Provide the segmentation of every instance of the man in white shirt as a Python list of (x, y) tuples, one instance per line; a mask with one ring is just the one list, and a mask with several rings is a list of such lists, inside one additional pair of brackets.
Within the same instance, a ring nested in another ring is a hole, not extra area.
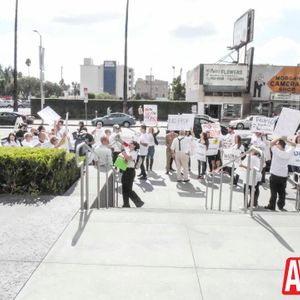
[(103, 166), (108, 169), (112, 169), (111, 168), (113, 164), (112, 158), (112, 154), (111, 150), (108, 145), (109, 145), (109, 140), (106, 136), (102, 136), (99, 142), (101, 141), (101, 144), (95, 149), (96, 157), (95, 156), (95, 161), (99, 160), (100, 166)]
[[(277, 204), (279, 210), (284, 210), (285, 202), (286, 186), (288, 175), (288, 167), (289, 161), (293, 154), (294, 149), (296, 145), (295, 143), (289, 140), (285, 137), (280, 137), (282, 138), (277, 138), (272, 141), (270, 145), (272, 153), (273, 154), (271, 163), (270, 172), (271, 176), (270, 177), (270, 185), (271, 195), (270, 200), (268, 206), (265, 207), (266, 209), (275, 210), (276, 205), (277, 193), (279, 197)], [(287, 150), (286, 147), (287, 142), (291, 146)]]
[(171, 148), (172, 154), (175, 159), (176, 166), (177, 170), (177, 181), (180, 182), (182, 181), (182, 177), (181, 172), (183, 168), (183, 179), (184, 183), (189, 181), (188, 174), (188, 168), (189, 156), (191, 149), (191, 139), (185, 136), (185, 131), (181, 130), (179, 133), (179, 136), (174, 139), (172, 143)]
[(144, 161), (148, 153), (149, 141), (149, 137), (146, 131), (147, 127), (145, 125), (141, 125), (140, 130), (141, 134), (139, 139), (139, 143), (140, 145), (138, 161), (141, 160), (141, 166), (140, 164), (141, 174), (137, 175), (141, 178), (139, 179), (145, 180), (147, 179), (147, 175), (145, 170)]

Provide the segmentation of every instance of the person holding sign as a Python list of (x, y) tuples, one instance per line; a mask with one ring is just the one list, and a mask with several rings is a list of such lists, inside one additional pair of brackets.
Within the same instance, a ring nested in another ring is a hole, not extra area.
[(207, 133), (203, 132), (202, 132), (200, 136), (200, 138), (197, 143), (196, 156), (198, 163), (198, 179), (203, 179), (206, 172), (207, 164), (206, 160), (207, 162), (206, 154), (208, 149), (209, 143), (207, 135)]
[(188, 167), (189, 155), (191, 147), (191, 139), (185, 136), (185, 131), (181, 130), (178, 137), (173, 140), (171, 147), (172, 154), (175, 159), (177, 171), (177, 181), (180, 182), (182, 181), (182, 177), (181, 173), (183, 169), (183, 179), (184, 183), (189, 181), (188, 174)]
[[(270, 143), (272, 154), (273, 154), (271, 163), (270, 172), (271, 176), (270, 177), (270, 185), (271, 195), (270, 200), (268, 206), (265, 206), (266, 209), (275, 210), (276, 205), (277, 193), (279, 197), (277, 204), (279, 210), (284, 210), (285, 202), (286, 190), (286, 186), (288, 175), (288, 167), (289, 161), (293, 154), (294, 149), (296, 145), (293, 141), (288, 140), (287, 137), (282, 137), (278, 138), (272, 140), (271, 145)], [(290, 148), (286, 148), (286, 144), (290, 144)]]
[(207, 132), (207, 136), (209, 143), (206, 155), (207, 155), (207, 158), (209, 166), (210, 172), (214, 172), (216, 167), (216, 160), (218, 155), (219, 147), (219, 142), (218, 138), (211, 138), (209, 132)]
[(156, 124), (156, 132), (155, 132), (153, 127), (149, 127), (148, 130), (148, 138), (149, 144), (148, 151), (146, 159), (146, 171), (148, 172), (150, 165), (150, 171), (152, 171), (152, 166), (153, 168), (155, 149), (155, 145), (158, 145), (157, 136), (160, 132)]

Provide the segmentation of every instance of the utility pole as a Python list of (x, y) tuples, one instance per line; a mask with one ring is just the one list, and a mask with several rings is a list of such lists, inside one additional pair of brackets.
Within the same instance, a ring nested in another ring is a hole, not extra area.
[(128, 79), (127, 72), (127, 46), (128, 28), (128, 14), (129, 4), (129, 0), (127, 0), (126, 9), (125, 28), (125, 40), (124, 59), (124, 73), (123, 92), (123, 113), (126, 113), (127, 111), (127, 83)]
[(14, 80), (13, 97), (14, 102), (13, 106), (14, 106), (13, 110), (16, 111), (18, 111), (18, 91), (17, 72), (17, 38), (18, 20), (18, 0), (16, 0), (15, 7), (15, 21), (14, 40), (14, 69), (13, 76)]

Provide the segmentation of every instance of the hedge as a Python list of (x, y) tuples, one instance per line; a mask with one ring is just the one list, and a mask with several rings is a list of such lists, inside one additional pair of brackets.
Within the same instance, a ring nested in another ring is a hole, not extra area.
[(45, 194), (51, 195), (62, 194), (79, 178), (80, 170), (77, 168), (74, 154), (67, 153), (63, 150), (55, 149), (42, 149), (22, 148), (0, 147), (0, 193), (23, 194), (30, 194), (34, 195)]

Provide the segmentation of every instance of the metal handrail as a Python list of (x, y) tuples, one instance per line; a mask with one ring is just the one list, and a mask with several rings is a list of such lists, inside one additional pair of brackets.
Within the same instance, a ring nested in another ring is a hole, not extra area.
[[(109, 196), (108, 183), (108, 176), (109, 170), (113, 170), (113, 207), (118, 207), (118, 182), (116, 179), (116, 170), (109, 165), (100, 165), (99, 157), (92, 147), (91, 147), (84, 142), (78, 145), (77, 145), (75, 154), (77, 166), (80, 168), (80, 183), (81, 181), (80, 188), (80, 208), (82, 211), (86, 209), (86, 210), (90, 210), (89, 203), (89, 169), (88, 167), (89, 163), (89, 159), (88, 154), (91, 153), (95, 155), (98, 159), (96, 163), (97, 173), (97, 208), (99, 209), (101, 204), (100, 201), (100, 175), (101, 167), (105, 166), (105, 179), (106, 185), (105, 183), (106, 201), (105, 205), (107, 209), (109, 206), (108, 200)], [(81, 149), (86, 149), (84, 161), (80, 160), (80, 156), (79, 154)], [(84, 199), (84, 189), (85, 191), (85, 202)], [(84, 182), (84, 176), (85, 178), (85, 185)]]
[[(210, 210), (213, 210), (214, 190), (215, 173), (220, 172), (220, 184), (219, 197), (218, 210), (221, 211), (222, 195), (223, 175), (223, 171), (224, 167), (230, 166), (232, 169), (230, 181), (230, 188), (229, 209), (230, 213), (232, 210), (233, 189), (234, 177), (234, 173), (235, 163), (241, 159), (241, 158), (245, 157), (254, 150), (260, 153), (260, 157), (261, 161), (260, 168), (255, 171), (255, 173), (262, 170), (264, 162), (264, 153), (258, 148), (252, 146), (251, 148), (239, 156), (231, 160), (227, 163), (218, 168), (215, 171), (211, 172), (211, 191)], [(248, 195), (249, 190), (250, 168), (247, 168), (246, 181), (246, 194), (244, 195)], [(206, 191), (205, 208), (208, 209), (208, 193), (209, 189), (207, 183), (206, 187)], [(247, 206), (248, 204), (246, 200), (248, 198), (245, 196), (244, 201), (244, 212), (247, 213)], [(248, 167), (251, 163), (251, 157), (249, 154), (248, 159)], [(299, 192), (299, 199), (300, 197), (300, 190)]]
[(296, 181), (292, 179), (292, 181), (296, 186), (297, 190), (296, 192), (296, 196), (295, 209), (298, 211), (300, 211), (300, 180), (299, 182), (300, 177), (300, 173), (298, 172), (293, 172), (294, 176), (298, 176), (297, 177), (298, 180)]

